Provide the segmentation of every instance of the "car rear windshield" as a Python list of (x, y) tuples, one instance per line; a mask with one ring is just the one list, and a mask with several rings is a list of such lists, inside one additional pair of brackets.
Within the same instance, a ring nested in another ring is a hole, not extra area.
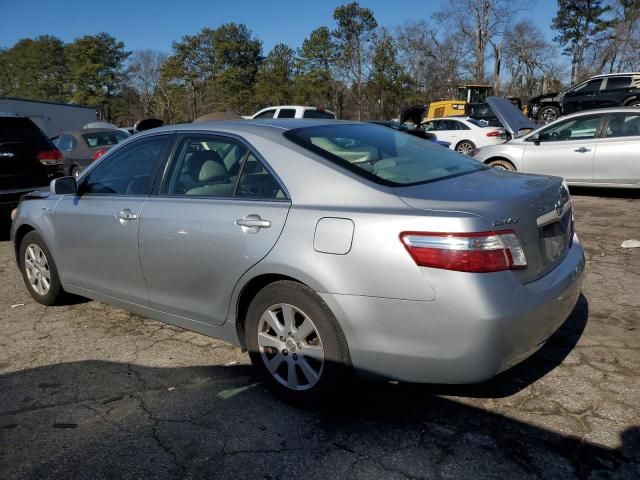
[(388, 128), (370, 124), (342, 124), (308, 127), (291, 130), (284, 134), (287, 138), (299, 145), (366, 178), (387, 186), (405, 186), (435, 181), (487, 169), (484, 164), (429, 141)]
[(129, 135), (124, 132), (120, 131), (110, 131), (106, 132), (86, 133), (85, 132), (82, 136), (89, 147), (97, 147), (114, 145), (126, 139)]
[(22, 117), (0, 117), (0, 144), (10, 142), (27, 143), (40, 150), (48, 150), (52, 148), (51, 144), (46, 137), (41, 131), (30, 119)]
[(335, 118), (334, 114), (325, 111), (319, 110), (315, 110), (307, 109), (309, 110), (305, 110), (303, 114), (303, 118), (309, 118), (330, 119), (335, 119)]

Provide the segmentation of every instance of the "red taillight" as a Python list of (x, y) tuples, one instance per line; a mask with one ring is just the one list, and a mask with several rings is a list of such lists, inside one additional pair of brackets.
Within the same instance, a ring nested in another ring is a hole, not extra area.
[(58, 165), (62, 164), (63, 157), (60, 151), (56, 149), (52, 150), (41, 151), (37, 153), (37, 159), (44, 165)]
[(516, 234), (512, 229), (496, 232), (458, 233), (406, 232), (400, 233), (400, 238), (405, 247), (418, 266), (428, 267), (467, 272), (493, 272), (514, 269), (521, 269), (527, 266), (526, 258), (520, 242)]
[(101, 157), (107, 150), (108, 149), (98, 149), (92, 156), (92, 160), (94, 160), (94, 161)]
[(486, 134), (487, 137), (499, 137), (503, 134), (501, 132), (496, 130), (497, 131), (491, 131), (487, 133)]

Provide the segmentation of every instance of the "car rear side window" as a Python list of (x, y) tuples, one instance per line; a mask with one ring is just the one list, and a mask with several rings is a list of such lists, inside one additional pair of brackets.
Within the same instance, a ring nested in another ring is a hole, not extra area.
[(86, 193), (112, 195), (143, 196), (150, 194), (157, 170), (162, 160), (164, 152), (169, 140), (169, 135), (156, 135), (126, 145), (106, 157), (88, 173), (87, 177), (83, 180), (80, 186), (80, 193)]
[(335, 116), (331, 113), (324, 111), (320, 110), (306, 109), (303, 114), (303, 118), (309, 118), (330, 119), (335, 119)]
[(395, 130), (372, 124), (343, 124), (306, 127), (285, 132), (285, 137), (299, 145), (341, 166), (375, 182), (391, 186), (404, 186), (439, 180), (483, 170), (489, 168), (478, 161), (465, 157), (426, 140)]
[(73, 139), (74, 138), (69, 135), (64, 135), (64, 134), (59, 137), (57, 145), (60, 150), (63, 151), (67, 152), (72, 150), (73, 148), (73, 143), (74, 143)]
[(295, 118), (295, 113), (296, 113), (295, 109), (283, 108), (281, 108), (278, 114), (278, 118)]
[(86, 143), (90, 147), (94, 147), (109, 146), (117, 144), (130, 136), (124, 132), (120, 131), (113, 131), (103, 132), (89, 133), (81, 134)]
[(237, 188), (236, 193), (236, 197), (240, 198), (267, 199), (284, 199), (287, 197), (278, 182), (253, 153), (249, 153), (244, 164)]
[(28, 118), (20, 117), (0, 117), (0, 144), (8, 142), (12, 142), (28, 144), (39, 150), (47, 150), (51, 149), (51, 145), (49, 141), (39, 128)]

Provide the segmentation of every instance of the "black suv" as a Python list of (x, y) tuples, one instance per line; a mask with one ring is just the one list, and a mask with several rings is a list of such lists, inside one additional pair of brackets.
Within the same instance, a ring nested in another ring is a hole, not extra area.
[(0, 114), (0, 223), (7, 221), (11, 210), (16, 207), (22, 195), (34, 190), (48, 186), (52, 179), (63, 176), (62, 162), (63, 158), (60, 151), (55, 147), (41, 130), (28, 118), (10, 114)]
[(640, 106), (640, 72), (634, 73), (606, 74), (592, 77), (574, 86), (561, 93), (553, 93), (535, 97), (529, 100), (528, 107), (528, 115), (532, 120), (542, 123), (548, 123), (562, 115), (590, 109), (620, 106)]

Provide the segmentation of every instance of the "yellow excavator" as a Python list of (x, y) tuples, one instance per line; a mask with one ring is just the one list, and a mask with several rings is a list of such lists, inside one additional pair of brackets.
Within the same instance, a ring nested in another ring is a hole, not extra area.
[(468, 109), (467, 105), (481, 104), (485, 102), (486, 98), (493, 95), (493, 87), (489, 85), (471, 84), (458, 87), (458, 95), (456, 100), (442, 100), (430, 103), (426, 117), (426, 120), (443, 117), (454, 116), (463, 116)]

